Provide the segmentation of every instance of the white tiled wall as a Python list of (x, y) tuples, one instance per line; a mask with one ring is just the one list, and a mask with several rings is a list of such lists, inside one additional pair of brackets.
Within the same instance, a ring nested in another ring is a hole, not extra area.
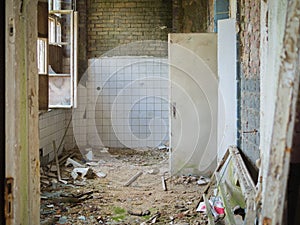
[[(39, 119), (39, 136), (40, 144), (41, 156), (49, 161), (53, 159), (54, 157), (53, 145), (53, 141), (55, 141), (57, 149), (62, 139), (65, 132), (67, 120), (68, 115), (70, 115), (70, 110), (68, 109), (54, 109), (47, 112), (43, 113), (40, 114)], [(63, 146), (64, 148), (67, 143), (69, 148), (71, 148), (72, 144), (70, 140), (74, 139), (72, 134), (69, 138), (67, 132), (67, 136), (63, 142)], [(63, 148), (59, 149), (62, 150)]]
[(111, 147), (155, 147), (168, 141), (168, 117), (169, 113), (168, 92), (168, 67), (166, 58), (144, 57), (106, 57), (102, 58), (89, 60), (89, 69), (85, 92), (83, 91), (83, 95), (79, 94), (79, 98), (83, 101), (83, 105), (79, 104), (78, 112), (82, 114), (81, 127), (80, 129), (82, 134), (86, 131), (86, 138), (77, 131), (76, 139), (82, 139), (82, 143), (96, 147), (106, 146)]

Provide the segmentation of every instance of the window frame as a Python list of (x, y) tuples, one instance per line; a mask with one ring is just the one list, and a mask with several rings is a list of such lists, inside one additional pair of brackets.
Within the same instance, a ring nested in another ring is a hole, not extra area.
[[(55, 17), (56, 21), (55, 26), (55, 37), (57, 40), (57, 24), (60, 24), (61, 31), (60, 33), (62, 39), (62, 23), (59, 22), (57, 18), (61, 18), (63, 14), (70, 14), (70, 27), (69, 42), (62, 42), (60, 39), (60, 42), (49, 42), (49, 45), (57, 45), (61, 47), (69, 45), (70, 47), (70, 66), (69, 73), (66, 74), (62, 73), (48, 74), (49, 78), (49, 99), (48, 108), (77, 108), (77, 84), (78, 74), (77, 76), (78, 71), (77, 58), (78, 54), (77, 50), (78, 40), (78, 12), (73, 10), (49, 10), (49, 15), (50, 19)], [(51, 78), (54, 77), (59, 78), (65, 79), (66, 77), (70, 77), (70, 104), (51, 104), (50, 88)]]

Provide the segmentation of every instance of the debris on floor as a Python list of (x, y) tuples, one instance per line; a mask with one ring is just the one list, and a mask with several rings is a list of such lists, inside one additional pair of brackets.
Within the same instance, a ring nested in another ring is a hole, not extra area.
[[(42, 168), (41, 191), (41, 224), (63, 224), (67, 225), (88, 224), (115, 224), (146, 225), (150, 224), (161, 225), (170, 224), (179, 225), (189, 224), (193, 225), (207, 224), (207, 214), (196, 212), (199, 199), (203, 192), (205, 185), (198, 185), (197, 181), (202, 178), (193, 175), (185, 176), (170, 177), (168, 170), (168, 151), (156, 149), (152, 150), (147, 149), (143, 150), (121, 149), (108, 149), (104, 151), (102, 149), (98, 151), (93, 151), (92, 161), (86, 161), (87, 156), (83, 153), (84, 159), (78, 150), (69, 151), (67, 155), (62, 154), (59, 160), (62, 179), (68, 182), (65, 184), (57, 181), (57, 175), (55, 170), (50, 171), (51, 166)], [(65, 162), (60, 162), (63, 157)]]

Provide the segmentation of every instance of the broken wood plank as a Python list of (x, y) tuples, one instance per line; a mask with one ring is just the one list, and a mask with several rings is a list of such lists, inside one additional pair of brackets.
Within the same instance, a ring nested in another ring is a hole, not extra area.
[(256, 220), (255, 199), (255, 186), (253, 181), (248, 170), (247, 169), (245, 164), (240, 154), (239, 150), (234, 146), (230, 146), (232, 147), (229, 147), (230, 154), (232, 158), (234, 167), (235, 167), (237, 173), (240, 186), (243, 194), (245, 198), (246, 205), (246, 209), (247, 213), (246, 214), (245, 221), (249, 221), (247, 222), (252, 223)]
[(73, 153), (65, 155), (60, 158), (59, 159), (59, 164), (62, 165), (65, 163), (68, 158), (72, 158), (75, 154), (74, 151)]
[(141, 176), (143, 173), (141, 170), (140, 172), (139, 172), (136, 174), (125, 183), (124, 186), (127, 187), (131, 185), (136, 179), (137, 181), (137, 178)]
[(209, 202), (208, 199), (207, 199), (205, 194), (203, 194), (203, 197), (206, 208), (206, 214), (208, 218), (209, 225), (215, 225), (215, 221), (214, 223), (215, 220), (211, 212), (211, 207)]
[(60, 169), (59, 164), (58, 155), (58, 151), (56, 149), (56, 145), (54, 139), (53, 142), (53, 147), (55, 156), (56, 166), (58, 181), (62, 183), (67, 184), (67, 181), (62, 180), (61, 177)]
[(89, 191), (87, 192), (86, 192), (79, 194), (73, 197), (79, 198), (82, 198), (83, 196), (90, 195), (94, 193), (93, 191)]
[(152, 224), (156, 222), (156, 219), (160, 217), (161, 213), (159, 212), (158, 212), (155, 214), (150, 218), (146, 221), (141, 224), (153, 223)]
[(246, 200), (251, 197), (253, 197), (255, 190), (255, 186), (253, 181), (240, 154), (239, 150), (234, 146), (230, 146), (229, 148), (230, 154), (232, 158), (232, 161), (236, 170), (240, 184), (242, 192), (246, 199)]
[(227, 200), (224, 184), (225, 183), (221, 182), (221, 178), (218, 172), (215, 172), (215, 175), (216, 179), (219, 189), (220, 194), (223, 201), (224, 207), (226, 214), (225, 219), (227, 222), (227, 224), (234, 225), (236, 224), (232, 210), (233, 208), (230, 204), (228, 198)]
[[(209, 190), (215, 181), (214, 176), (215, 178), (215, 173), (220, 171), (220, 170), (225, 163), (228, 158), (230, 154), (228, 148), (222, 159), (219, 163), (217, 167), (211, 177), (210, 181), (206, 186), (203, 192), (203, 193), (207, 195), (209, 191)], [(203, 197), (202, 195), (198, 203), (197, 202), (197, 207), (200, 203), (200, 202), (204, 201)]]
[(57, 174), (58, 180), (61, 180), (60, 167), (59, 168), (58, 154), (56, 148), (56, 144), (54, 139), (53, 142), (53, 146), (55, 158), (56, 164)]
[(167, 191), (168, 190), (167, 187), (166, 181), (164, 176), (161, 177), (162, 181), (162, 186), (164, 191)]

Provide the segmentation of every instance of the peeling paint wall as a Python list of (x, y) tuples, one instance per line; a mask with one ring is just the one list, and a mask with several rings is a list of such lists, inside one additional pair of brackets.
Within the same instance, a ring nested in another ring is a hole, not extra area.
[(239, 26), (239, 42), (240, 40), (239, 52), (241, 88), (240, 93), (241, 98), (240, 101), (240, 135), (239, 146), (244, 154), (253, 166), (255, 165), (255, 161), (259, 158), (260, 126), (260, 15), (260, 1), (252, 0), (245, 0), (239, 2), (238, 8), (240, 13), (239, 18), (240, 23)]

